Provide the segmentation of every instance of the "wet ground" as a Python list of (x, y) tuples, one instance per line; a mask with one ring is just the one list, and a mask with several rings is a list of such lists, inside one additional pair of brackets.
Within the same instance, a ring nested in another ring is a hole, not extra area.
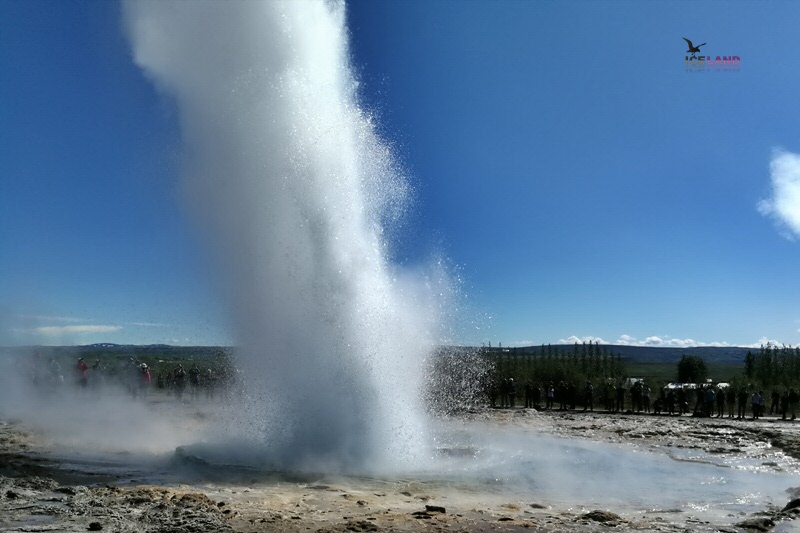
[[(186, 468), (193, 457), (142, 460), (137, 456), (72, 455), (20, 422), (0, 421), (0, 531), (164, 531), (187, 532), (214, 531), (252, 532), (259, 531), (605, 531), (609, 529), (643, 531), (800, 531), (800, 508), (783, 510), (800, 492), (800, 424), (767, 418), (760, 421), (572, 412), (540, 412), (520, 409), (479, 411), (441, 422), (449, 430), (438, 451), (445, 470), (375, 478), (246, 471), (221, 475), (211, 469)], [(682, 493), (675, 487), (687, 487), (675, 472), (696, 472), (703, 474)], [(618, 478), (596, 469), (604, 462), (627, 476)], [(508, 461), (491, 458), (481, 461), (494, 450), (509, 455)]]

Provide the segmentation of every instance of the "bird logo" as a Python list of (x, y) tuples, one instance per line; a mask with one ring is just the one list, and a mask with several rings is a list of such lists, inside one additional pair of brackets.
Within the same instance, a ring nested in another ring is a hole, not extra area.
[(706, 44), (707, 43), (703, 43), (699, 45), (695, 46), (692, 43), (689, 39), (683, 38), (687, 43), (689, 47), (689, 48), (686, 53), (691, 53), (694, 58), (696, 52), (697, 53), (700, 52), (700, 47)]

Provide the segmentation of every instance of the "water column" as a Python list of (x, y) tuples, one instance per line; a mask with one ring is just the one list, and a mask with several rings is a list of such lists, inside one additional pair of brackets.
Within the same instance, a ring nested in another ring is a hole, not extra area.
[(318, 463), (319, 469), (400, 459), (419, 448), (422, 433), (421, 376), (435, 337), (438, 318), (424, 279), (404, 274), (388, 262), (385, 229), (399, 220), (407, 207), (408, 190), (389, 149), (377, 135), (370, 116), (359, 106), (356, 81), (349, 63), (344, 3), (329, 2), (145, 2), (125, 3), (125, 20), (136, 62), (179, 110), (184, 162), (181, 187), (190, 215), (206, 237), (230, 304), (246, 401), (238, 409), (238, 433), (263, 447), (265, 457), (283, 468)]

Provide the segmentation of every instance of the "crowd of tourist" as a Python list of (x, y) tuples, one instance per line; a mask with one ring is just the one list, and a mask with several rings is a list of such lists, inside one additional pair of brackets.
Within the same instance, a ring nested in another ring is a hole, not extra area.
[(747, 418), (758, 419), (766, 415), (780, 416), (782, 420), (795, 420), (797, 407), (800, 396), (792, 387), (772, 391), (769, 398), (760, 389), (742, 387), (737, 389), (729, 384), (672, 384), (659, 388), (656, 394), (644, 380), (637, 380), (615, 384), (608, 383), (596, 385), (588, 381), (581, 387), (570, 381), (564, 381), (544, 383), (525, 382), (520, 392), (513, 377), (492, 381), (487, 391), (489, 405), (493, 408), (516, 408), (518, 395), (521, 391), (524, 401), (524, 407), (540, 410), (574, 410), (581, 406), (583, 411), (594, 411), (596, 405), (608, 412), (645, 413), (672, 415), (686, 415), (743, 419)]
[(186, 398), (197, 399), (202, 395), (210, 399), (223, 385), (223, 381), (211, 368), (201, 369), (197, 363), (193, 363), (187, 370), (182, 363), (160, 366), (155, 372), (147, 363), (131, 358), (119, 360), (112, 363), (102, 364), (99, 358), (90, 365), (80, 356), (71, 368), (64, 368), (54, 356), (46, 360), (40, 352), (36, 352), (27, 364), (26, 373), (35, 386), (49, 390), (54, 390), (64, 386), (73, 385), (80, 389), (88, 389), (97, 390), (116, 385), (120, 386), (135, 398), (145, 399), (153, 388), (160, 390), (180, 400)]

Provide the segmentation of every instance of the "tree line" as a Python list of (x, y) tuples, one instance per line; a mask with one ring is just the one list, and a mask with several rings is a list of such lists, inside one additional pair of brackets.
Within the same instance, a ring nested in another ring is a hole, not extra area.
[(800, 385), (800, 347), (777, 346), (769, 343), (762, 345), (756, 354), (748, 350), (743, 365), (743, 374), (740, 379), (735, 380), (766, 390), (794, 388), (796, 391)]
[[(545, 387), (549, 384), (572, 383), (580, 388), (588, 382), (619, 387), (628, 384), (631, 377), (621, 355), (602, 345), (590, 341), (570, 346), (550, 345), (522, 348), (482, 347), (463, 352), (454, 349), (444, 350), (435, 361), (435, 390), (442, 394), (433, 394), (439, 398), (448, 398), (448, 407), (473, 405), (484, 402), (499, 385), (512, 379), (520, 389), (527, 383)], [(730, 381), (734, 390), (800, 390), (800, 348), (765, 344), (756, 352), (748, 350), (740, 375)], [(695, 355), (684, 355), (675, 367), (675, 381), (681, 383), (705, 383), (710, 376), (708, 367), (702, 357)], [(656, 381), (647, 384), (655, 390), (668, 384)]]
[(620, 354), (614, 354), (607, 348), (591, 341), (581, 344), (576, 343), (571, 347), (544, 345), (538, 348), (481, 348), (484, 358), (488, 361), (491, 372), (490, 381), (499, 381), (511, 378), (522, 383), (527, 382), (543, 384), (565, 382), (572, 382), (576, 384), (583, 384), (587, 382), (622, 382), (628, 378), (628, 372)]
[[(571, 347), (543, 345), (538, 348), (480, 348), (479, 352), (487, 363), (486, 381), (499, 381), (511, 378), (517, 381), (543, 383), (569, 381), (577, 383), (594, 382), (621, 382), (630, 377), (620, 354), (614, 354), (606, 347), (590, 342), (581, 344), (576, 343)], [(732, 380), (735, 386), (745, 386), (750, 389), (800, 388), (800, 347), (778, 346), (766, 343), (757, 351), (748, 351), (743, 362), (741, 374)], [(675, 381), (682, 383), (705, 383), (707, 378), (713, 378), (703, 358), (696, 355), (683, 355), (676, 367)]]

